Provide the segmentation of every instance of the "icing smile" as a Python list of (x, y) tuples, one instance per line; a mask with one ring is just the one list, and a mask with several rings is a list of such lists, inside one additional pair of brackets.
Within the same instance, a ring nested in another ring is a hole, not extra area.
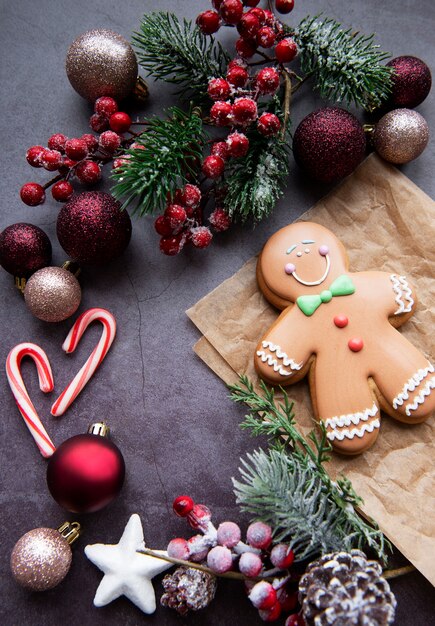
[[(307, 281), (303, 279), (298, 275), (296, 271), (296, 267), (294, 263), (287, 263), (285, 266), (285, 273), (294, 277), (296, 281), (305, 286), (314, 286), (319, 285), (324, 282), (327, 277), (329, 273), (330, 267), (329, 249), (326, 245), (321, 245), (318, 250), (319, 254), (325, 258), (326, 266), (325, 270), (323, 274), (319, 279), (312, 281)], [(296, 245), (289, 247), (286, 253), (287, 254), (291, 253), (296, 247)], [(310, 249), (306, 248), (304, 251), (306, 255), (310, 253)], [(295, 255), (300, 258), (303, 254), (299, 252)]]

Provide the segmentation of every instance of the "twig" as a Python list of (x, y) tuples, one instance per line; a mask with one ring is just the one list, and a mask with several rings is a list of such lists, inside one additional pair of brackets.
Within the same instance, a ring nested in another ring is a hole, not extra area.
[(394, 569), (386, 570), (385, 569), (382, 576), (386, 579), (392, 579), (412, 572), (416, 570), (416, 568), (412, 565), (408, 565), (403, 567)]
[(284, 69), (284, 79), (285, 83), (284, 90), (284, 117), (283, 126), (281, 134), (281, 137), (284, 141), (286, 133), (288, 122), (290, 114), (290, 108), (292, 92), (292, 86), (290, 77), (288, 73)]

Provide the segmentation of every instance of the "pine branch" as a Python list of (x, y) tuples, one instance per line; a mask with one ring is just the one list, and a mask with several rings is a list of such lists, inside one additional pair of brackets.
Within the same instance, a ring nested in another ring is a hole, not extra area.
[(365, 36), (353, 33), (351, 29), (344, 29), (336, 20), (326, 18), (320, 21), (317, 16), (304, 18), (300, 24), (295, 35), (299, 47), (302, 70), (306, 73), (314, 75), (315, 85), (323, 98), (344, 102), (348, 105), (354, 103), (368, 110), (378, 106), (388, 97), (391, 89), (391, 69), (381, 64), (390, 55), (379, 50), (379, 46), (374, 44), (374, 35)]
[(112, 177), (116, 181), (111, 193), (118, 199), (124, 198), (123, 209), (135, 202), (135, 209), (141, 215), (159, 210), (164, 206), (168, 192), (172, 192), (187, 181), (188, 174), (197, 174), (197, 164), (201, 161), (204, 138), (201, 118), (195, 109), (186, 113), (173, 106), (169, 111), (170, 119), (150, 118), (147, 122), (146, 131), (134, 141), (144, 147), (127, 150), (129, 157), (122, 166), (113, 170)]
[(221, 76), (225, 75), (229, 56), (219, 43), (211, 37), (203, 35), (197, 26), (192, 26), (192, 22), (185, 19), (181, 22), (175, 14), (162, 12), (155, 12), (143, 16), (140, 31), (133, 34), (133, 42), (136, 47), (139, 64), (153, 77), (174, 84), (182, 86), (178, 92), (183, 98), (188, 99), (197, 104), (202, 104), (210, 101), (206, 95), (208, 82), (211, 77)]

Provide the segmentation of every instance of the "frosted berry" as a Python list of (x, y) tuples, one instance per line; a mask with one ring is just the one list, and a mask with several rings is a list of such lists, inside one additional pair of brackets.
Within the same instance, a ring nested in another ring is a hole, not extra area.
[(197, 208), (201, 200), (201, 192), (199, 188), (195, 185), (191, 184), (186, 184), (181, 190), (181, 204), (186, 207), (191, 208)]
[(66, 156), (75, 161), (79, 161), (86, 157), (88, 153), (88, 149), (86, 141), (82, 139), (76, 138), (66, 140), (65, 147)]
[(231, 224), (231, 218), (226, 211), (222, 208), (218, 208), (213, 211), (209, 217), (209, 221), (213, 227), (217, 232), (222, 232), (227, 231)]
[(28, 206), (36, 206), (42, 204), (45, 200), (45, 192), (43, 187), (39, 184), (33, 182), (29, 182), (22, 186), (20, 193), (21, 200)]
[(229, 149), (227, 144), (225, 141), (222, 141), (214, 143), (211, 149), (211, 154), (220, 157), (225, 161), (230, 157)]
[(64, 152), (65, 144), (67, 140), (67, 138), (64, 134), (58, 133), (56, 133), (51, 136), (48, 140), (47, 145), (51, 150), (57, 150), (61, 152)]
[(61, 180), (54, 184), (52, 188), (52, 195), (55, 200), (59, 202), (65, 202), (70, 199), (74, 191), (73, 186), (67, 181)]
[(62, 160), (62, 165), (58, 168), (60, 173), (64, 175), (68, 173), (77, 163), (68, 157), (64, 156)]
[(111, 115), (109, 119), (109, 124), (111, 129), (117, 133), (124, 133), (130, 128), (132, 121), (130, 117), (127, 113), (123, 112), (116, 112)]
[(266, 622), (271, 622), (275, 621), (280, 617), (282, 609), (281, 604), (277, 602), (269, 609), (259, 610), (259, 615), (262, 620)]
[(279, 86), (280, 82), (280, 78), (279, 74), (275, 68), (271, 67), (262, 68), (257, 74), (255, 81), (256, 86), (260, 93), (264, 95), (268, 94), (269, 95), (274, 94), (277, 90)]
[(274, 546), (271, 551), (270, 558), (272, 564), (280, 569), (285, 569), (289, 568), (292, 564), (294, 560), (294, 553), (292, 549), (286, 544), (281, 543)]
[(41, 160), (42, 155), (45, 149), (43, 146), (35, 145), (28, 149), (26, 153), (26, 159), (29, 164), (33, 167), (39, 168), (42, 167)]
[(184, 239), (181, 233), (175, 236), (169, 237), (161, 237), (159, 244), (159, 248), (162, 253), (166, 255), (173, 256), (180, 252), (184, 244)]
[[(169, 219), (166, 216), (162, 215), (157, 217), (154, 223), (155, 231), (160, 235), (164, 237), (168, 237), (173, 234), (173, 230), (171, 227)], [(193, 503), (192, 506), (193, 508)]]
[(201, 249), (209, 246), (212, 240), (213, 235), (208, 227), (202, 226), (191, 229), (191, 241), (194, 246)]
[(214, 78), (209, 81), (207, 91), (210, 98), (214, 100), (226, 100), (230, 96), (231, 90), (230, 83), (229, 85), (228, 81), (222, 78)]
[(219, 545), (231, 548), (235, 546), (240, 542), (241, 538), (241, 531), (239, 526), (235, 522), (227, 521), (220, 524), (217, 530), (217, 541)]
[(186, 517), (193, 509), (194, 505), (194, 501), (190, 496), (186, 495), (181, 495), (174, 499), (173, 504), (173, 509), (177, 516), (182, 517)]
[(41, 163), (44, 168), (49, 171), (55, 171), (61, 166), (62, 162), (62, 154), (57, 150), (45, 149), (41, 156)]
[(236, 123), (242, 125), (247, 125), (252, 122), (257, 118), (257, 105), (255, 101), (250, 98), (238, 98), (233, 105), (232, 110), (233, 118)]
[(212, 106), (210, 110), (210, 117), (213, 123), (217, 126), (226, 126), (231, 125), (232, 105), (228, 102), (220, 101), (216, 101)]
[(274, 15), (272, 11), (265, 9), (264, 10), (264, 22), (267, 26), (274, 27), (276, 24), (276, 20)]
[(225, 23), (229, 24), (234, 25), (238, 23), (242, 17), (243, 13), (243, 5), (241, 0), (223, 0), (220, 6), (220, 13)]
[(278, 133), (281, 127), (281, 123), (279, 119), (275, 114), (266, 112), (261, 115), (258, 120), (257, 125), (257, 129), (259, 133), (265, 136), (272, 136)]
[(196, 23), (201, 31), (206, 35), (210, 35), (218, 31), (220, 27), (220, 18), (218, 13), (211, 10), (207, 10), (207, 11), (200, 13), (196, 19)]
[(295, 613), (287, 617), (286, 621), (284, 626), (305, 626), (305, 622), (302, 617), (298, 614)]
[(273, 46), (275, 42), (276, 37), (273, 29), (269, 26), (263, 26), (258, 30), (256, 37), (256, 41), (258, 45), (264, 48), (269, 48)]
[(118, 111), (118, 105), (116, 101), (112, 97), (106, 96), (102, 96), (95, 101), (94, 105), (94, 109), (95, 113), (106, 116), (108, 118), (113, 114)]
[(87, 147), (89, 152), (93, 152), (97, 149), (98, 145), (98, 138), (93, 135), (88, 133), (83, 135), (82, 135), (81, 139), (86, 142)]
[(294, 0), (275, 0), (275, 6), (277, 11), (282, 14), (287, 14), (291, 12), (293, 10), (294, 6)]
[(112, 154), (119, 148), (121, 143), (121, 139), (119, 135), (113, 131), (109, 130), (102, 133), (99, 138), (99, 147), (104, 151), (110, 154)]
[(282, 63), (286, 63), (292, 61), (296, 56), (298, 51), (296, 43), (292, 38), (285, 38), (278, 42), (275, 48), (275, 54), (278, 62)]
[(230, 157), (242, 157), (246, 155), (249, 150), (249, 141), (245, 134), (236, 131), (228, 135), (226, 142), (228, 146)]
[(256, 7), (251, 9), (246, 13), (251, 14), (252, 14), (256, 16), (260, 23), (260, 25), (264, 25), (266, 20), (266, 15), (264, 10), (260, 8)]
[(209, 552), (207, 556), (207, 564), (209, 568), (218, 574), (224, 573), (232, 569), (232, 556), (231, 551), (227, 548), (223, 546), (214, 546)]
[(95, 184), (101, 177), (101, 168), (97, 163), (93, 161), (85, 160), (78, 164), (75, 170), (77, 177), (82, 183), (87, 184)]
[(241, 57), (246, 58), (250, 58), (255, 54), (257, 47), (255, 42), (250, 41), (240, 38), (236, 41), (235, 45), (237, 52)]
[(255, 577), (259, 575), (263, 567), (263, 563), (259, 555), (252, 552), (245, 552), (240, 556), (239, 565), (239, 569), (242, 574), (248, 577)]
[(125, 166), (128, 162), (131, 157), (127, 154), (123, 155), (123, 156), (113, 159), (112, 165), (112, 169), (116, 169)]
[(170, 541), (167, 547), (167, 552), (169, 557), (177, 559), (188, 560), (190, 553), (190, 551), (188, 543), (185, 539), (181, 538), (175, 538)]
[(228, 69), (227, 76), (227, 81), (232, 85), (237, 88), (242, 88), (247, 84), (249, 77), (247, 70), (243, 67), (239, 65), (236, 65)]
[(215, 155), (210, 155), (205, 158), (202, 165), (202, 171), (204, 175), (208, 178), (212, 179), (216, 179), (220, 177), (223, 173), (225, 168), (225, 164), (224, 160), (220, 157)]
[[(211, 513), (209, 509), (205, 505), (201, 504), (194, 504), (193, 508), (187, 517), (189, 525), (195, 530), (201, 530), (206, 533), (209, 523), (211, 519)], [(192, 229), (192, 231), (200, 229), (202, 227), (198, 227), (198, 229)]]
[(259, 609), (270, 609), (276, 604), (277, 600), (277, 594), (274, 588), (269, 582), (265, 581), (261, 581), (255, 584), (248, 596), (250, 600), (255, 607)]
[(253, 39), (256, 35), (261, 26), (260, 22), (258, 18), (255, 14), (248, 12), (241, 19), (237, 26), (237, 30), (244, 39)]
[(189, 560), (195, 562), (199, 563), (205, 560), (209, 551), (209, 546), (205, 543), (204, 536), (199, 534), (191, 537), (187, 541), (190, 553)]
[(298, 591), (288, 591), (285, 586), (280, 588), (277, 592), (278, 601), (279, 601), (284, 612), (290, 612), (295, 610), (298, 604)]
[(169, 219), (170, 226), (174, 231), (178, 229), (183, 225), (187, 218), (186, 211), (182, 206), (175, 204), (170, 204), (166, 209), (164, 213), (165, 217)]
[(109, 128), (109, 121), (107, 116), (99, 114), (94, 114), (90, 117), (90, 121), (89, 123), (91, 128), (94, 132), (101, 133)]
[(262, 522), (254, 522), (248, 527), (247, 532), (247, 540), (250, 545), (256, 548), (264, 550), (268, 548), (272, 540), (272, 530), (270, 526)]

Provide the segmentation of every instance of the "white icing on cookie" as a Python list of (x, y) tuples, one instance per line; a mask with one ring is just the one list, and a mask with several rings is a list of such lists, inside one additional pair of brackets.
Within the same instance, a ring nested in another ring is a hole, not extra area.
[(413, 392), (428, 375), (430, 373), (434, 373), (434, 368), (432, 364), (428, 363), (427, 367), (423, 369), (420, 369), (406, 382), (401, 391), (393, 400), (393, 408), (396, 409), (400, 406), (402, 406), (404, 401), (409, 399), (409, 392)]
[(392, 288), (396, 295), (395, 300), (399, 308), (393, 313), (396, 315), (403, 313), (410, 312), (414, 303), (412, 296), (412, 291), (409, 286), (405, 276), (398, 276), (395, 274), (390, 275), (390, 279), (392, 282)]
[(297, 363), (284, 352), (280, 347), (280, 346), (270, 341), (263, 341), (261, 345), (265, 348), (268, 348), (271, 352), (275, 353), (278, 358), (282, 360), (285, 366), (290, 366), (294, 370), (300, 370), (303, 364), (304, 363)]
[(285, 369), (271, 354), (267, 354), (263, 351), (257, 351), (256, 353), (263, 363), (267, 363), (268, 365), (272, 367), (275, 372), (279, 372), (283, 376), (290, 376), (294, 373)]
[(314, 286), (319, 285), (324, 282), (329, 273), (330, 267), (330, 259), (328, 254), (327, 253), (324, 257), (326, 261), (326, 268), (324, 273), (321, 278), (315, 281), (306, 281), (301, 278), (295, 271), (292, 274), (296, 281), (305, 286)]
[(373, 432), (374, 429), (380, 427), (380, 421), (378, 418), (370, 422), (362, 424), (361, 428), (356, 428), (340, 430), (335, 430), (331, 432), (327, 433), (327, 438), (331, 441), (337, 440), (341, 441), (345, 438), (352, 439), (356, 436), (360, 438), (364, 436), (366, 432)]
[(378, 412), (378, 408), (374, 402), (372, 407), (364, 410), (364, 411), (351, 414), (346, 414), (329, 418), (324, 421), (325, 428), (330, 427), (335, 430), (337, 427), (350, 426), (351, 424), (358, 425), (362, 421), (367, 421), (370, 417), (374, 417)]
[(405, 410), (407, 416), (411, 416), (411, 411), (416, 411), (420, 405), (421, 405), (425, 402), (426, 398), (430, 396), (431, 392), (435, 387), (435, 377), (431, 377), (433, 378), (429, 379), (419, 393), (414, 399), (412, 403), (406, 405)]

